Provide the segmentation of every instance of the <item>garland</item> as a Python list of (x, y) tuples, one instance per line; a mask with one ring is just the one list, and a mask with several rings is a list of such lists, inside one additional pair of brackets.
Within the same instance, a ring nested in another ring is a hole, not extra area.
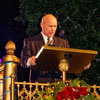
[[(40, 95), (42, 95), (43, 100), (98, 100), (94, 95), (88, 88), (90, 85), (85, 82), (84, 81), (79, 79), (78, 77), (77, 79), (71, 80), (69, 82), (69, 80), (64, 83), (62, 81), (58, 81), (54, 83), (52, 83), (48, 86), (45, 87), (45, 91), (40, 91)], [(41, 100), (41, 98), (38, 98), (38, 100)]]

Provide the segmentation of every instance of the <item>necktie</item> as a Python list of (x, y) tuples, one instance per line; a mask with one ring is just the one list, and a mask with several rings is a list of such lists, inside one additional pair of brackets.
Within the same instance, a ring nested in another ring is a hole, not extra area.
[(48, 37), (47, 42), (48, 47), (49, 46), (53, 46), (53, 42), (55, 42)]

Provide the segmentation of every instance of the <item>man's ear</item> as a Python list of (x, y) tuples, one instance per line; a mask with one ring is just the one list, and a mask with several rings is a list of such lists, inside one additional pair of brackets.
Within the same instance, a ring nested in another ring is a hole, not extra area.
[(40, 27), (43, 28), (43, 24), (41, 23), (40, 22)]

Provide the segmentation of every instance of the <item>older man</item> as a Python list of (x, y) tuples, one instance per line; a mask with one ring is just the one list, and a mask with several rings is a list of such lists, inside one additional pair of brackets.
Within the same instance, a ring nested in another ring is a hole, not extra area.
[(51, 14), (46, 14), (42, 19), (40, 25), (42, 29), (41, 33), (35, 36), (34, 36), (24, 39), (24, 43), (23, 48), (21, 55), (21, 66), (25, 68), (30, 68), (31, 65), (32, 70), (30, 70), (30, 82), (32, 79), (32, 82), (38, 81), (41, 82), (51, 82), (53, 78), (58, 78), (60, 77), (59, 74), (56, 73), (55, 76), (53, 73), (53, 77), (51, 72), (51, 74), (48, 72), (37, 71), (36, 68), (36, 59), (35, 57), (38, 52), (42, 46), (46, 44), (48, 45), (48, 37), (52, 42), (53, 40), (53, 45), (57, 47), (68, 48), (69, 48), (69, 46), (68, 41), (65, 40), (58, 37), (56, 37), (54, 36), (57, 28), (57, 21), (56, 17)]

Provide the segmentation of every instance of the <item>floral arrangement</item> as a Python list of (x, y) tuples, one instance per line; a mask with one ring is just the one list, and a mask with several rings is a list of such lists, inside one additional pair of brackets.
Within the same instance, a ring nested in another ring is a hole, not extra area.
[[(90, 91), (88, 87), (89, 87), (89, 84), (88, 84), (82, 80), (81, 80), (78, 78), (73, 80), (67, 80), (64, 84), (62, 81), (58, 81), (54, 83), (51, 83), (49, 86), (45, 87), (45, 91), (40, 91), (40, 93), (42, 96), (43, 100), (98, 100), (98, 97), (97, 99), (91, 91)], [(41, 100), (41, 98), (38, 99)]]

